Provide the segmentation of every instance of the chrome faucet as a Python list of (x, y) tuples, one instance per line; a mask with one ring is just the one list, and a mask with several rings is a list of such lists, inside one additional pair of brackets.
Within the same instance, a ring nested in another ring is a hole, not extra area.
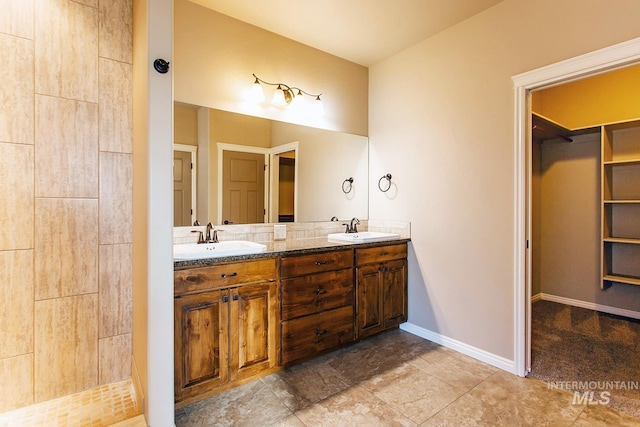
[(345, 234), (346, 233), (358, 233), (357, 226), (360, 222), (359, 219), (354, 217), (351, 221), (350, 224), (342, 224), (346, 226)]

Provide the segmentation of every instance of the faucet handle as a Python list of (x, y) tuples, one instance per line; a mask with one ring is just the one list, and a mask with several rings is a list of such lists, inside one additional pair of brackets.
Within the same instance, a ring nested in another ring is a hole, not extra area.
[(198, 235), (198, 239), (197, 243), (200, 244), (205, 243), (205, 241), (204, 236), (202, 231), (194, 230), (192, 230), (191, 233), (199, 233)]
[(349, 224), (347, 224), (343, 223), (342, 225), (346, 226), (345, 233), (349, 233), (351, 232), (351, 228)]

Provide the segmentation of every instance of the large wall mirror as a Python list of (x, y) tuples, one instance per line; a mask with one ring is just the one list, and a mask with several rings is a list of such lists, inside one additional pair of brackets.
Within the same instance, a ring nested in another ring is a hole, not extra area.
[(303, 126), (181, 103), (174, 103), (174, 226), (189, 226), (197, 219), (200, 223), (229, 224), (279, 222), (328, 221), (335, 217), (341, 220), (354, 217), (368, 219), (368, 137)]

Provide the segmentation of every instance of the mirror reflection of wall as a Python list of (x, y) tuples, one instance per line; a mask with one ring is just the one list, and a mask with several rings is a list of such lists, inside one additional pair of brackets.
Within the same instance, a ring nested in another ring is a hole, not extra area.
[[(313, 128), (201, 107), (175, 103), (174, 143), (197, 147), (197, 178), (192, 192), (196, 207), (191, 223), (197, 218), (202, 224), (210, 221), (216, 224), (224, 223), (225, 219), (234, 223), (312, 221), (328, 221), (334, 216), (344, 219), (355, 217), (368, 219), (368, 138), (361, 136)], [(222, 199), (223, 189), (222, 172), (218, 165), (222, 164), (220, 147), (226, 150), (234, 149), (264, 154), (266, 166), (264, 196), (256, 195), (264, 198), (264, 219), (253, 220), (245, 219), (230, 220), (224, 216), (230, 209)], [(353, 193), (345, 195), (341, 188), (344, 178), (354, 177)], [(297, 153), (289, 148), (293, 143), (296, 147)]]

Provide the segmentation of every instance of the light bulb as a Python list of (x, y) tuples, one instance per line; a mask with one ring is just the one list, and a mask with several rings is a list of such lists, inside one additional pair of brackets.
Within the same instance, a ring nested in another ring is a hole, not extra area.
[(326, 114), (325, 113), (322, 101), (318, 95), (313, 103), (313, 110), (316, 115), (320, 116), (324, 116)]
[(273, 97), (272, 104), (280, 107), (281, 106), (285, 106), (286, 104), (285, 98), (284, 96), (284, 92), (280, 84), (278, 86), (275, 91)]
[(256, 79), (250, 90), (250, 97), (251, 101), (259, 103), (264, 102), (265, 98), (264, 93), (262, 86), (256, 78)]
[(297, 95), (296, 93), (291, 104), (294, 108), (299, 109), (301, 109), (303, 106), (304, 101), (302, 92), (299, 89)]

